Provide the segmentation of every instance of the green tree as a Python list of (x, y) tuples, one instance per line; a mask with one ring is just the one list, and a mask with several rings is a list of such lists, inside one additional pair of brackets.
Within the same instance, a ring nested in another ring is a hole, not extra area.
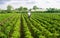
[(27, 10), (29, 10), (25, 7), (20, 6), (22, 7), (18, 8), (18, 10), (22, 11)]
[(27, 10), (29, 9), (25, 7), (22, 9)]
[(34, 10), (39, 9), (37, 6), (33, 6), (33, 8)]
[(1, 14), (1, 10), (0, 8), (0, 12)]
[(18, 11), (17, 12), (17, 13), (20, 12), (20, 13), (27, 12), (28, 8), (24, 7), (20, 6), (22, 7), (20, 7), (14, 10)]
[(19, 9), (18, 7), (18, 10), (22, 11), (23, 9), (22, 5)]
[(56, 12), (57, 10), (58, 9), (52, 8), (46, 8), (48, 12)]
[(12, 7), (13, 6), (9, 5), (7, 7), (7, 12), (10, 13), (12, 12)]

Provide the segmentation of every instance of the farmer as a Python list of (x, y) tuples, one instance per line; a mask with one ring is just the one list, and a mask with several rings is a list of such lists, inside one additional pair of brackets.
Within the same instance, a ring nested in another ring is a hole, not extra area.
[(30, 20), (31, 14), (31, 10), (28, 10), (28, 17)]

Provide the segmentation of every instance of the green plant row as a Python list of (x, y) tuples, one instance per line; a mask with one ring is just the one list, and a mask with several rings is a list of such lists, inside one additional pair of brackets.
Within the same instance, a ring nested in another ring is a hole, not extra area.
[(14, 25), (16, 22), (18, 18), (18, 16), (14, 16), (13, 18), (9, 18), (12, 20), (6, 22), (3, 26), (2, 28), (2, 32), (7, 36), (5, 37), (10, 37), (10, 33), (12, 29), (13, 30)]
[(14, 14), (1, 14), (0, 17), (0, 22), (12, 16)]
[(14, 31), (11, 38), (20, 38), (20, 19), (18, 17), (17, 23), (15, 25), (14, 30), (13, 28)]
[(35, 27), (34, 28), (34, 24), (33, 26), (32, 23), (28, 20), (29, 19), (25, 17), (27, 22), (29, 25), (28, 25), (30, 28), (33, 34), (33, 37), (36, 38), (44, 38), (46, 37), (42, 35), (42, 32)]
[[(46, 18), (46, 19), (41, 16), (38, 16), (36, 15), (36, 17), (33, 18), (36, 19), (35, 21), (38, 20), (41, 24), (42, 26), (45, 27), (47, 30), (49, 30), (50, 32), (52, 32), (53, 35), (55, 35), (55, 38), (56, 36), (59, 36), (59, 31), (57, 31), (56, 29), (59, 29), (58, 27), (56, 27), (57, 25), (54, 24), (54, 25), (52, 25), (48, 22), (49, 18)], [(51, 21), (51, 20), (50, 20)], [(53, 21), (53, 20), (52, 20)], [(54, 23), (54, 22), (53, 23)], [(54, 37), (54, 36), (53, 36)]]
[(23, 22), (23, 29), (25, 37), (23, 38), (34, 38), (32, 37), (27, 25), (26, 20), (25, 22), (24, 16), (22, 16)]

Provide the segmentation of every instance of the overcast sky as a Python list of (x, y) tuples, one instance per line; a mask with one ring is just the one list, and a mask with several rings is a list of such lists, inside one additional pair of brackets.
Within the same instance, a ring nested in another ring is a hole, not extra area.
[(60, 8), (60, 0), (0, 0), (0, 8), (2, 9), (6, 9), (7, 5), (10, 5), (14, 7), (14, 8), (18, 8), (18, 7), (22, 6), (26, 7), (31, 8), (35, 5), (39, 7), (40, 8), (50, 8), (48, 7), (55, 8)]

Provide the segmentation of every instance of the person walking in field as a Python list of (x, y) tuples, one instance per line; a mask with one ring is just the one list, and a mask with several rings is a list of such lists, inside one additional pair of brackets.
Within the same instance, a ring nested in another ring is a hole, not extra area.
[(28, 17), (30, 20), (31, 14), (31, 10), (28, 10)]

